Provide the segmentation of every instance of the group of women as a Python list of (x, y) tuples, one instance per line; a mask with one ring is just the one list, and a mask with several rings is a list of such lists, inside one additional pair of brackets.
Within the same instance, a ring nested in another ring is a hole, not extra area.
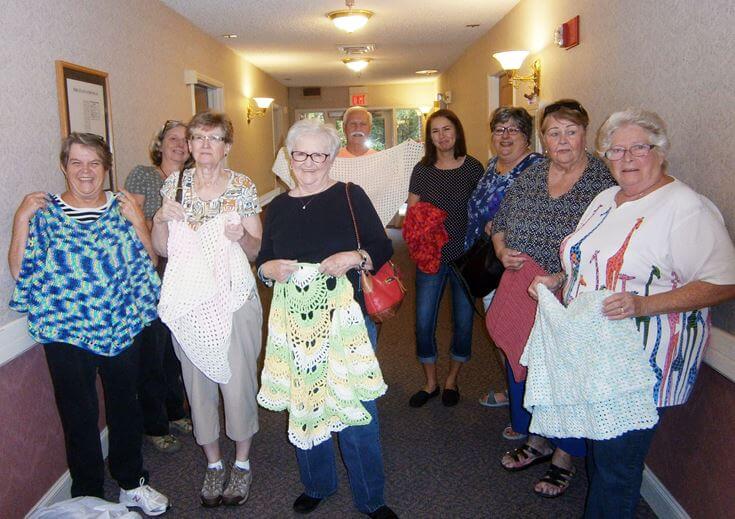
[[(110, 471), (121, 487), (120, 501), (155, 516), (168, 510), (168, 499), (148, 485), (140, 450), (144, 430), (161, 450), (174, 450), (169, 427), (191, 429), (208, 462), (200, 497), (203, 506), (240, 505), (247, 501), (253, 476), (248, 453), (258, 426), (257, 405), (289, 412), (288, 439), (294, 445), (304, 491), (293, 503), (294, 512), (308, 514), (338, 489), (333, 433), (337, 433), (356, 508), (373, 518), (397, 517), (384, 501), (384, 476), (376, 399), (387, 391), (375, 354), (378, 332), (365, 307), (359, 272), (380, 270), (394, 252), (372, 204), (361, 187), (332, 180), (328, 174), (341, 144), (335, 129), (313, 120), (297, 121), (287, 133), (286, 147), (296, 187), (272, 200), (262, 226), (256, 187), (248, 177), (224, 167), (233, 143), (233, 126), (225, 115), (205, 112), (185, 124), (171, 120), (157, 133), (153, 168), (137, 168), (117, 196), (103, 190), (112, 157), (102, 138), (74, 132), (62, 144), (61, 163), (69, 188), (59, 195), (27, 194), (16, 213), (8, 263), (17, 283), (11, 307), (29, 313), (29, 331), (44, 346), (64, 430), (74, 495), (103, 495), (103, 461), (98, 439), (96, 373), (102, 375), (110, 440)], [(451, 264), (481, 236), (489, 236), (506, 272), (521, 272), (533, 264), (542, 272), (522, 289), (536, 299), (541, 286), (562, 292), (565, 305), (587, 292), (607, 290), (598, 319), (631, 322), (656, 378), (652, 399), (659, 409), (687, 401), (709, 332), (709, 307), (735, 297), (735, 251), (716, 207), (667, 172), (668, 137), (662, 120), (653, 113), (633, 109), (611, 115), (597, 134), (597, 157), (586, 150), (588, 112), (575, 100), (561, 100), (542, 109), (539, 129), (545, 155), (532, 153), (533, 121), (523, 108), (499, 108), (489, 123), (495, 156), (485, 169), (467, 152), (462, 124), (451, 110), (437, 110), (426, 120), (425, 157), (414, 167), (408, 195), (409, 214), (421, 202), (441, 210), (446, 238), (434, 252), (438, 269), (416, 274), (416, 350), (426, 381), (408, 403), (418, 409), (441, 392), (445, 407), (459, 403), (459, 369), (469, 360), (474, 307)], [(481, 401), (488, 406), (510, 402), (511, 424), (502, 435), (529, 439), (500, 460), (505, 470), (516, 471), (550, 460), (549, 470), (533, 489), (545, 498), (562, 495), (575, 474), (572, 457), (586, 455), (589, 484), (586, 517), (632, 517), (637, 503), (644, 459), (655, 428), (633, 429), (611, 439), (546, 437), (531, 433), (532, 414), (523, 406), (525, 387), (507, 358), (508, 393), (492, 391)], [(438, 379), (436, 329), (439, 304), (447, 282), (452, 289), (453, 323), (450, 368), (442, 384)], [(274, 289), (260, 390), (256, 365), (261, 349), (262, 311), (250, 262), (257, 266), (257, 278)], [(227, 472), (220, 449), (219, 394), (223, 397), (226, 435), (236, 443), (235, 459)], [(174, 394), (182, 376), (192, 416), (189, 424)], [(167, 258), (162, 287), (154, 267), (160, 259)], [(181, 365), (172, 369), (166, 353), (170, 347)], [(496, 304), (489, 293), (484, 306)]]
[[(451, 262), (484, 234), (491, 237), (495, 252), (508, 274), (534, 268), (524, 286), (501, 291), (494, 297), (515, 303), (519, 297), (538, 297), (539, 284), (560, 293), (566, 306), (587, 292), (607, 291), (608, 295), (592, 312), (595, 328), (605, 328), (605, 321), (627, 321), (627, 331), (633, 330), (634, 349), (644, 352), (645, 371), (653, 371), (653, 393), (643, 399), (661, 412), (668, 406), (683, 404), (691, 392), (710, 331), (709, 308), (735, 297), (735, 250), (716, 206), (668, 173), (669, 141), (665, 124), (657, 114), (635, 108), (611, 114), (597, 133), (596, 156), (586, 149), (589, 116), (580, 102), (566, 98), (545, 106), (539, 118), (543, 156), (530, 151), (533, 121), (523, 108), (498, 108), (491, 117), (490, 129), (494, 156), (483, 175), (478, 176), (475, 159), (466, 154), (462, 125), (452, 112), (440, 109), (428, 118), (426, 126), (426, 157), (414, 170), (410, 185), (409, 208), (423, 200), (445, 211), (448, 240), (440, 249), (440, 268), (434, 273), (416, 272), (416, 349), (427, 383), (408, 401), (411, 407), (421, 407), (440, 392), (436, 368), (436, 318), (443, 289), (448, 280), (452, 288), (453, 328), (450, 365), (442, 394), (443, 405), (453, 406), (459, 398), (457, 379), (461, 363), (469, 359), (472, 322), (471, 296), (465, 295)], [(634, 427), (612, 437), (574, 435), (547, 438), (530, 432), (533, 405), (524, 405), (525, 383), (506, 358), (508, 391), (490, 390), (479, 403), (493, 408), (510, 404), (511, 425), (503, 431), (503, 438), (528, 440), (501, 458), (503, 469), (513, 472), (550, 460), (548, 472), (535, 484), (534, 492), (549, 499), (564, 494), (576, 472), (572, 457), (586, 456), (589, 489), (584, 517), (633, 517), (638, 500), (644, 461), (656, 426)], [(603, 383), (595, 354), (579, 353), (588, 370), (573, 372), (579, 385)], [(597, 355), (611, 356), (611, 348), (601, 334), (591, 336)], [(567, 397), (551, 384), (546, 388), (550, 401), (564, 402)], [(484, 297), (485, 309), (494, 303), (493, 292)], [(622, 365), (618, 371), (633, 370), (634, 366)]]

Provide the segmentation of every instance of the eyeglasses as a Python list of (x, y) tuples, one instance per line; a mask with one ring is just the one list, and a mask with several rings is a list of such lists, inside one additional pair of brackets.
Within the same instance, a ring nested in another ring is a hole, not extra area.
[(307, 153), (300, 151), (291, 151), (291, 157), (294, 161), (299, 162), (303, 162), (310, 158), (314, 163), (319, 164), (323, 163), (329, 158), (329, 154), (314, 152), (316, 153)]
[(501, 136), (507, 132), (511, 136), (517, 135), (521, 133), (521, 129), (516, 127), (509, 127), (497, 126), (493, 129), (492, 133), (497, 136)]
[(628, 148), (616, 147), (611, 148), (605, 151), (604, 155), (608, 160), (615, 161), (623, 159), (627, 151), (632, 157), (646, 157), (655, 146), (656, 145), (648, 144), (634, 144)]
[(206, 135), (196, 134), (191, 136), (190, 140), (198, 144), (204, 144), (205, 141), (211, 144), (220, 144), (225, 142), (225, 137), (218, 135)]

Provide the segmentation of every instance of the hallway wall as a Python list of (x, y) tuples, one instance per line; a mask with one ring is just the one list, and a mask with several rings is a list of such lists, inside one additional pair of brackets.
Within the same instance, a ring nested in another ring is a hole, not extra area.
[[(367, 86), (368, 102), (367, 108), (406, 108), (424, 105), (431, 106), (436, 96), (436, 80), (422, 82), (373, 85)], [(349, 87), (321, 87), (321, 96), (315, 98), (303, 97), (301, 88), (291, 86), (288, 90), (289, 98), (289, 105), (292, 116), (295, 109), (321, 108), (344, 108), (349, 106)]]
[[(187, 20), (158, 2), (131, 0), (124, 2), (88, 2), (77, 0), (32, 0), (0, 10), (0, 25), (3, 29), (0, 51), (0, 104), (2, 111), (0, 130), (0, 154), (3, 158), (6, 173), (1, 187), (4, 203), (0, 209), (0, 224), (6, 231), (0, 234), (0, 250), (7, 251), (13, 214), (25, 193), (41, 190), (56, 192), (63, 189), (64, 181), (58, 167), (60, 132), (54, 60), (59, 59), (106, 72), (109, 76), (113, 138), (118, 185), (122, 186), (129, 171), (137, 164), (149, 164), (147, 149), (152, 135), (165, 120), (175, 118), (188, 120), (192, 114), (190, 94), (184, 82), (184, 70), (193, 69), (224, 84), (224, 105), (235, 126), (235, 143), (229, 158), (229, 167), (249, 174), (255, 181), (261, 194), (271, 190), (275, 184), (270, 169), (273, 157), (271, 117), (256, 118), (249, 126), (244, 121), (245, 96), (270, 96), (283, 106), (288, 105), (287, 89), (224, 45), (195, 28)], [(9, 301), (13, 284), (4, 260), (0, 264), (0, 300)], [(3, 304), (0, 308), (0, 325), (18, 318)]]
[[(732, 236), (735, 231), (735, 183), (733, 179), (733, 135), (735, 131), (735, 64), (731, 48), (724, 43), (732, 40), (732, 28), (735, 17), (735, 4), (727, 0), (706, 0), (700, 3), (681, 0), (664, 0), (656, 2), (590, 0), (583, 2), (568, 0), (522, 0), (511, 12), (470, 48), (439, 79), (440, 91), (452, 90), (454, 99), (450, 107), (461, 117), (468, 139), (469, 152), (484, 162), (487, 158), (489, 144), (487, 76), (498, 74), (501, 68), (491, 54), (502, 50), (527, 49), (532, 51), (520, 72), (525, 74), (535, 57), (541, 60), (541, 101), (546, 104), (564, 96), (579, 99), (591, 115), (587, 142), (592, 148), (596, 130), (610, 112), (632, 106), (641, 106), (659, 113), (668, 124), (672, 145), (670, 155), (671, 173), (710, 198), (721, 210)], [(552, 45), (555, 27), (580, 14), (580, 45), (568, 51)], [(735, 304), (727, 304), (714, 311), (714, 324), (735, 332)]]

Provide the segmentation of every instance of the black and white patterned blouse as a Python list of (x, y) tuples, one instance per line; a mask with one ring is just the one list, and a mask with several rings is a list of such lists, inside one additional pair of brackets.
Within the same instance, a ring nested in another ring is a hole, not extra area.
[(144, 200), (142, 208), (146, 219), (151, 220), (160, 207), (162, 202), (160, 191), (164, 181), (159, 172), (158, 168), (154, 166), (149, 166), (137, 165), (129, 174), (125, 182), (125, 189), (132, 193), (139, 194), (144, 196)]
[(588, 164), (581, 177), (568, 192), (556, 199), (550, 197), (548, 190), (548, 175), (550, 163), (548, 159), (526, 169), (507, 192), (493, 221), (493, 234), (504, 231), (506, 247), (528, 254), (549, 273), (555, 273), (561, 270), (559, 251), (561, 240), (574, 230), (590, 202), (602, 191), (616, 184), (606, 165), (598, 158), (588, 154)]
[(467, 224), (467, 203), (484, 173), (484, 168), (480, 162), (467, 154), (462, 165), (454, 169), (439, 169), (434, 166), (427, 167), (419, 163), (414, 167), (410, 181), (409, 192), (419, 196), (422, 202), (427, 202), (447, 212), (445, 227), (449, 236), (449, 240), (442, 249), (442, 263), (447, 263), (461, 256), (464, 251), (464, 241)]

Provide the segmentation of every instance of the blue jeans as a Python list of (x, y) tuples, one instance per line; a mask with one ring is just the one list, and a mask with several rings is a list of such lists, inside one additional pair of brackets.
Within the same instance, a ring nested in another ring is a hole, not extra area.
[(616, 438), (608, 440), (588, 440), (587, 470), (589, 482), (584, 517), (590, 519), (614, 518), (618, 519), (633, 518), (640, 498), (640, 490), (645, 458), (650, 447), (656, 427), (650, 429), (630, 431)]
[(447, 281), (450, 283), (452, 295), (453, 325), (453, 334), (450, 348), (451, 358), (459, 362), (465, 362), (469, 360), (471, 353), (471, 349), (473, 318), (473, 307), (453, 269), (445, 264), (441, 264), (439, 270), (436, 274), (427, 274), (416, 269), (416, 339), (417, 355), (420, 363), (431, 364), (436, 363), (437, 355), (436, 332), (437, 321), (440, 303)]
[[(360, 512), (371, 513), (384, 505), (384, 472), (376, 401), (363, 401), (363, 405), (373, 418), (368, 425), (347, 427), (337, 434), (343, 460), (347, 468), (348, 476), (355, 506)], [(336, 492), (338, 486), (335, 453), (332, 437), (308, 450), (295, 449), (302, 483), (305, 488), (305, 495), (316, 498), (324, 498)], [(373, 348), (376, 347), (377, 331), (374, 323), (366, 316), (366, 325)]]
[[(529, 434), (529, 427), (531, 419), (531, 414), (523, 406), (523, 399), (525, 391), (525, 381), (521, 382), (516, 382), (510, 365), (506, 360), (506, 366), (508, 382), (508, 394), (512, 428), (516, 432), (524, 434)], [(573, 456), (580, 457), (585, 456), (587, 451), (584, 438), (548, 438), (549, 442), (555, 447)]]

